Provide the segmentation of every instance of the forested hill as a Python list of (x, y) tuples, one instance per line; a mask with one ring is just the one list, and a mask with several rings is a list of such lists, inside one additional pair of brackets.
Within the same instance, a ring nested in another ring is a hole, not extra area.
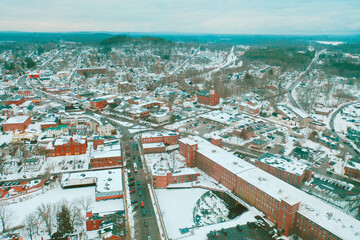
[(111, 37), (104, 40), (99, 43), (104, 46), (119, 45), (131, 43), (147, 43), (156, 44), (154, 45), (160, 44), (162, 45), (172, 43), (171, 41), (161, 38), (148, 36), (140, 37), (133, 37), (126, 35), (120, 35), (112, 37)]

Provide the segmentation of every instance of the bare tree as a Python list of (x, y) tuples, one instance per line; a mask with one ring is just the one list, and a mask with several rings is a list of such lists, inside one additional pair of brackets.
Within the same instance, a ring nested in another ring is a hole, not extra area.
[(69, 202), (68, 200), (64, 199), (63, 199), (61, 203), (61, 205), (65, 205), (69, 210), (70, 214), (70, 222), (72, 226), (81, 226), (84, 221), (84, 219), (82, 215), (80, 207), (81, 207), (80, 200), (78, 199), (74, 199), (73, 201)]
[(53, 228), (54, 216), (57, 214), (53, 205), (49, 203), (45, 204), (43, 203), (37, 208), (37, 212), (41, 220), (45, 223), (46, 229), (50, 237), (51, 237)]
[(91, 207), (93, 201), (92, 201), (91, 197), (86, 197), (88, 198), (82, 197), (78, 200), (78, 201), (82, 208), (84, 209), (85, 213), (89, 211)]
[(1, 203), (0, 208), (0, 220), (2, 227), (2, 232), (5, 232), (7, 230), (8, 226), (11, 222), (13, 218), (13, 211), (8, 208), (5, 207), (7, 206), (3, 203)]
[(31, 240), (33, 239), (33, 235), (38, 233), (40, 221), (39, 216), (33, 213), (27, 215), (25, 219), (25, 228), (29, 235)]

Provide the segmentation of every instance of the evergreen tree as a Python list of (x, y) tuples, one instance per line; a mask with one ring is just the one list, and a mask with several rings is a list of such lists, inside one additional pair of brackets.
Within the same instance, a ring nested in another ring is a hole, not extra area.
[(74, 229), (71, 223), (71, 216), (70, 212), (68, 208), (64, 203), (60, 208), (57, 214), (57, 222), (58, 232), (63, 233), (71, 233), (75, 230)]

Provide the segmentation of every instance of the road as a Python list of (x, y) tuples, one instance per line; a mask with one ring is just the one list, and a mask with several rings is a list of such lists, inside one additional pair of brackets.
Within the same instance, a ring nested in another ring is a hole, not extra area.
[(304, 72), (302, 72), (299, 76), (290, 86), (287, 90), (287, 94), (290, 101), (293, 106), (298, 108), (301, 109), (302, 109), (295, 100), (292, 95), (292, 90), (297, 87), (298, 84), (303, 80), (304, 76), (306, 76), (313, 66), (313, 64), (317, 61), (319, 56), (327, 50), (325, 49), (324, 49), (319, 52), (316, 53), (315, 56)]
[[(129, 157), (129, 163), (125, 167), (130, 170), (134, 177), (136, 182), (139, 181), (140, 183), (137, 187), (136, 185), (137, 191), (135, 194), (131, 194), (131, 200), (136, 199), (140, 203), (142, 200), (144, 203), (144, 208), (139, 207), (136, 211), (134, 216), (135, 220), (135, 238), (139, 240), (143, 239), (147, 240), (149, 235), (152, 240), (160, 239), (160, 236), (157, 221), (154, 210), (149, 191), (147, 185), (151, 179), (146, 179), (138, 151), (139, 147), (137, 143), (132, 139), (136, 133), (130, 134), (129, 130), (125, 127), (118, 123), (111, 121), (118, 127), (118, 131), (122, 133), (121, 145), (122, 144), (128, 145), (126, 146), (131, 148), (130, 155), (124, 157)], [(54, 96), (50, 96), (41, 92), (40, 90), (36, 93), (43, 97), (46, 96), (52, 100), (61, 104), (65, 105), (67, 103), (60, 98)], [(26, 74), (18, 78), (18, 84), (25, 87), (26, 85), (25, 81), (26, 79)], [(132, 164), (135, 160), (138, 164), (140, 170), (136, 173), (134, 172)], [(79, 65), (81, 57), (79, 55), (76, 67), (73, 71), (69, 79), (70, 80)], [(50, 60), (46, 62), (45, 66), (51, 63), (51, 62), (59, 53), (58, 51)], [(30, 80), (28, 83), (30, 88), (35, 89)], [(139, 197), (139, 193), (138, 189), (140, 189), (142, 194)], [(145, 211), (145, 215), (143, 215), (142, 209), (146, 210)], [(145, 222), (146, 220), (149, 226), (145, 226)], [(130, 239), (128, 232), (127, 238)], [(102, 113), (96, 112), (98, 114), (102, 115)], [(107, 118), (104, 114), (103, 116)], [(129, 213), (126, 211), (127, 215)]]
[(335, 119), (338, 113), (342, 111), (345, 108), (351, 105), (355, 104), (360, 103), (360, 101), (356, 101), (354, 102), (348, 103), (341, 106), (332, 113), (330, 119), (329, 124), (330, 128), (342, 141), (343, 145), (345, 149), (346, 150), (351, 153), (355, 156), (360, 157), (360, 153), (359, 153), (353, 149), (350, 145), (346, 144), (343, 144), (348, 142), (348, 140), (341, 135), (338, 134), (335, 129), (334, 122)]

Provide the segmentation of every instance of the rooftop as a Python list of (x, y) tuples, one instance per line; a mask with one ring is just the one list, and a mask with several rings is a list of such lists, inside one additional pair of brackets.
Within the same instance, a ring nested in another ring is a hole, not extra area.
[(10, 118), (4, 123), (7, 124), (15, 124), (24, 123), (26, 122), (28, 118), (31, 118), (28, 116), (15, 116)]
[(288, 158), (283, 157), (279, 155), (275, 155), (268, 153), (266, 153), (258, 159), (256, 160), (265, 163), (279, 169), (299, 176), (303, 174), (308, 166), (308, 165), (305, 164), (298, 161), (294, 159)]

